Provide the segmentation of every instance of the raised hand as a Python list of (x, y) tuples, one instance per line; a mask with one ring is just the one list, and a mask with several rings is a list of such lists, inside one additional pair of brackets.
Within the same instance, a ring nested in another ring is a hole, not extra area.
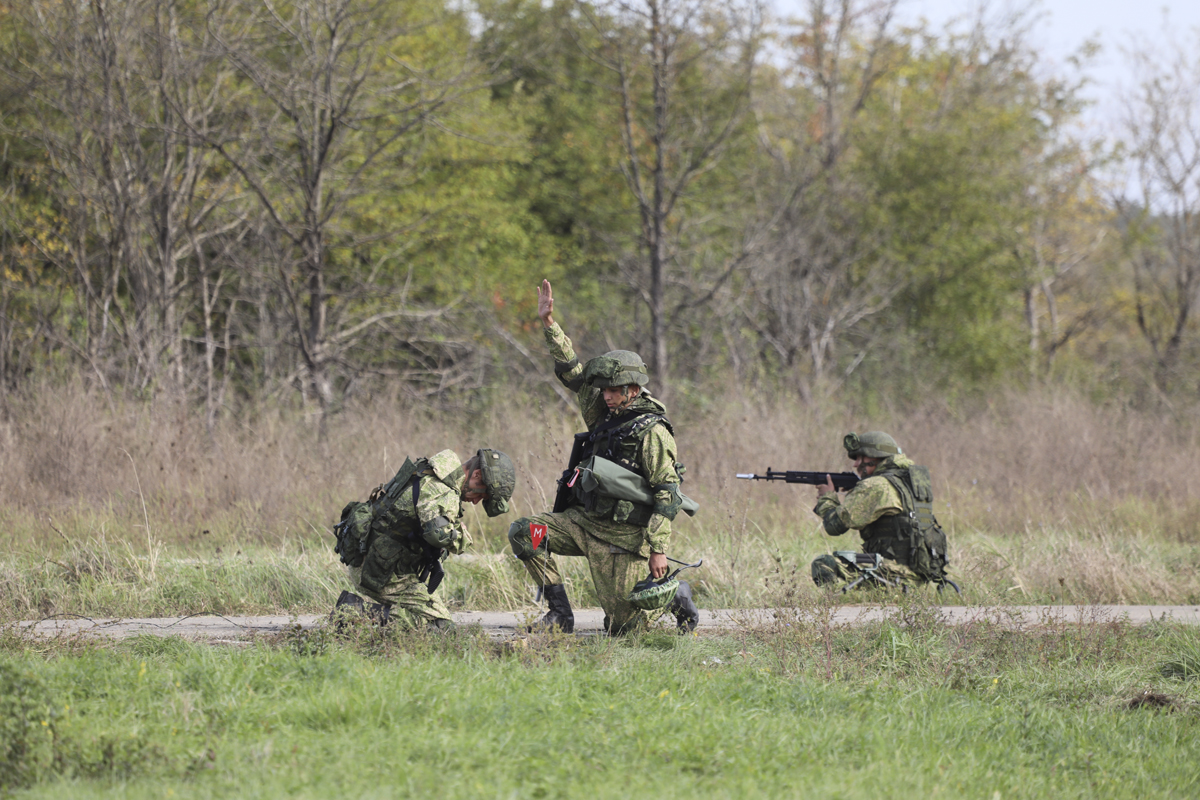
[(551, 285), (547, 279), (544, 279), (538, 289), (538, 314), (543, 323), (544, 327), (548, 328), (553, 325), (552, 313), (554, 304)]

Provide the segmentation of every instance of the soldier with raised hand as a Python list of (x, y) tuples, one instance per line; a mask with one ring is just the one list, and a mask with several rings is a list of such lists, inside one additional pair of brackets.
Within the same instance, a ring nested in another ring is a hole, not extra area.
[[(390, 482), (375, 488), (367, 502), (348, 503), (336, 528), (336, 547), (356, 592), (343, 591), (334, 610), (363, 611), (381, 622), (396, 621), (412, 626), (427, 624), (441, 628), (452, 624), (451, 615), (436, 591), (444, 573), (441, 562), (451, 554), (461, 554), (473, 543), (462, 521), (465, 503), (482, 504), (489, 517), (507, 512), (515, 483), (515, 467), (509, 457), (500, 451), (483, 448), (465, 463), (449, 448), (428, 458), (408, 459)], [(375, 601), (369, 608), (363, 596)]]
[[(587, 431), (577, 435), (572, 455), (571, 470), (590, 458), (603, 458), (648, 483), (647, 503), (621, 498), (577, 469), (562, 480), (553, 512), (518, 519), (508, 530), (511, 546), (547, 599), (549, 610), (539, 625), (571, 633), (574, 622), (573, 612), (554, 555), (587, 558), (593, 583), (605, 614), (604, 627), (611, 634), (621, 634), (647, 624), (647, 613), (629, 602), (628, 595), (638, 580), (648, 573), (659, 580), (667, 573), (672, 523), (683, 504), (676, 444), (665, 407), (647, 391), (648, 375), (642, 359), (633, 351), (615, 350), (581, 364), (569, 339), (553, 318), (554, 303), (550, 281), (544, 280), (538, 290), (538, 310), (558, 378), (576, 396)], [(682, 581), (669, 607), (682, 631), (693, 631), (700, 619), (688, 583)]]
[[(863, 552), (840, 551), (819, 557), (812, 562), (812, 578), (818, 586), (831, 585), (841, 581), (852, 581), (856, 584), (897, 586), (912, 583), (950, 583), (945, 577), (947, 558), (945, 536), (933, 515), (931, 481), (928, 470), (909, 459), (890, 435), (879, 430), (862, 434), (850, 433), (843, 438), (843, 446), (861, 480), (840, 500), (831, 478), (817, 487), (818, 499), (814, 512), (822, 519), (824, 530), (830, 535), (839, 536), (852, 529), (860, 531), (863, 542)], [(871, 582), (859, 581), (863, 577), (871, 578)]]

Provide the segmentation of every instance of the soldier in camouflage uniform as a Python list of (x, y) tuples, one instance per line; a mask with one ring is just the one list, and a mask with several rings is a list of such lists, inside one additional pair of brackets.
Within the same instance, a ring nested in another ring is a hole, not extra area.
[[(630, 351), (613, 351), (581, 365), (569, 339), (552, 317), (553, 300), (549, 280), (539, 287), (539, 313), (558, 379), (575, 394), (588, 432), (577, 435), (572, 467), (579, 456), (601, 456), (643, 477), (653, 491), (653, 506), (605, 495), (600, 489), (586, 491), (569, 479), (561, 486), (554, 512), (518, 519), (510, 528), (509, 537), (513, 550), (547, 598), (549, 610), (539, 624), (572, 632), (573, 614), (554, 555), (579, 556), (588, 559), (593, 583), (605, 614), (604, 629), (616, 635), (644, 626), (649, 620), (646, 612), (633, 606), (626, 598), (637, 581), (649, 572), (657, 580), (667, 573), (672, 521), (682, 506), (675, 439), (663, 405), (644, 388), (648, 378), (642, 358)], [(688, 585), (683, 581), (670, 608), (682, 630), (692, 631), (700, 619)]]
[[(473, 542), (463, 522), (463, 502), (482, 503), (489, 517), (507, 512), (515, 481), (515, 467), (503, 452), (482, 448), (463, 465), (453, 450), (444, 450), (427, 459), (408, 460), (391, 481), (375, 489), (366, 503), (347, 504), (338, 527), (338, 551), (348, 567), (350, 582), (361, 595), (344, 590), (335, 607), (367, 612), (374, 618), (410, 625), (429, 624), (442, 628), (451, 625), (451, 615), (436, 591), (442, 572), (441, 562), (449, 555), (463, 553)], [(363, 596), (378, 603), (368, 609)]]
[(876, 431), (860, 435), (852, 433), (844, 437), (843, 444), (861, 480), (840, 502), (831, 479), (817, 487), (818, 499), (814, 511), (822, 520), (825, 531), (836, 537), (852, 529), (860, 531), (863, 541), (863, 553), (841, 551), (819, 557), (812, 562), (812, 578), (817, 585), (828, 585), (843, 581), (879, 586), (930, 582), (945, 583), (946, 539), (932, 512), (932, 493), (928, 470), (907, 459), (891, 435)]

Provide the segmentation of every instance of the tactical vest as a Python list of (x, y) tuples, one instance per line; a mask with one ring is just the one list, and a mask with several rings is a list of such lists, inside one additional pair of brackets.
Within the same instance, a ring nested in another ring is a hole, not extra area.
[(643, 527), (648, 524), (654, 512), (654, 506), (605, 496), (596, 491), (586, 491), (578, 481), (572, 481), (575, 469), (581, 462), (592, 456), (599, 456), (641, 475), (641, 450), (643, 441), (651, 426), (662, 423), (673, 436), (673, 429), (668, 419), (660, 414), (648, 412), (608, 421), (593, 430), (576, 434), (570, 461), (560, 480), (554, 511), (561, 511), (572, 505), (580, 505), (590, 514), (619, 523)]
[(898, 514), (881, 517), (861, 530), (865, 552), (878, 553), (907, 566), (926, 580), (938, 582), (942, 579), (948, 562), (946, 537), (933, 513), (931, 480), (927, 468), (915, 465), (906, 469), (889, 469), (874, 474), (888, 480), (900, 496), (904, 510)]

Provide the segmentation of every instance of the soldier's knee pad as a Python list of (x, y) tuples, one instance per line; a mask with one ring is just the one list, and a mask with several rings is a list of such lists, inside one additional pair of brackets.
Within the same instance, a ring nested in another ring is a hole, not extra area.
[(831, 555), (822, 555), (815, 559), (811, 565), (811, 572), (814, 583), (819, 586), (829, 585), (837, 582), (840, 578), (840, 573), (835, 557)]
[(529, 518), (521, 518), (510, 525), (508, 536), (513, 553), (519, 560), (526, 561), (532, 558), (539, 552), (548, 550), (548, 531), (541, 530), (540, 540), (535, 548), (533, 541), (533, 535), (532, 526), (538, 524)]

